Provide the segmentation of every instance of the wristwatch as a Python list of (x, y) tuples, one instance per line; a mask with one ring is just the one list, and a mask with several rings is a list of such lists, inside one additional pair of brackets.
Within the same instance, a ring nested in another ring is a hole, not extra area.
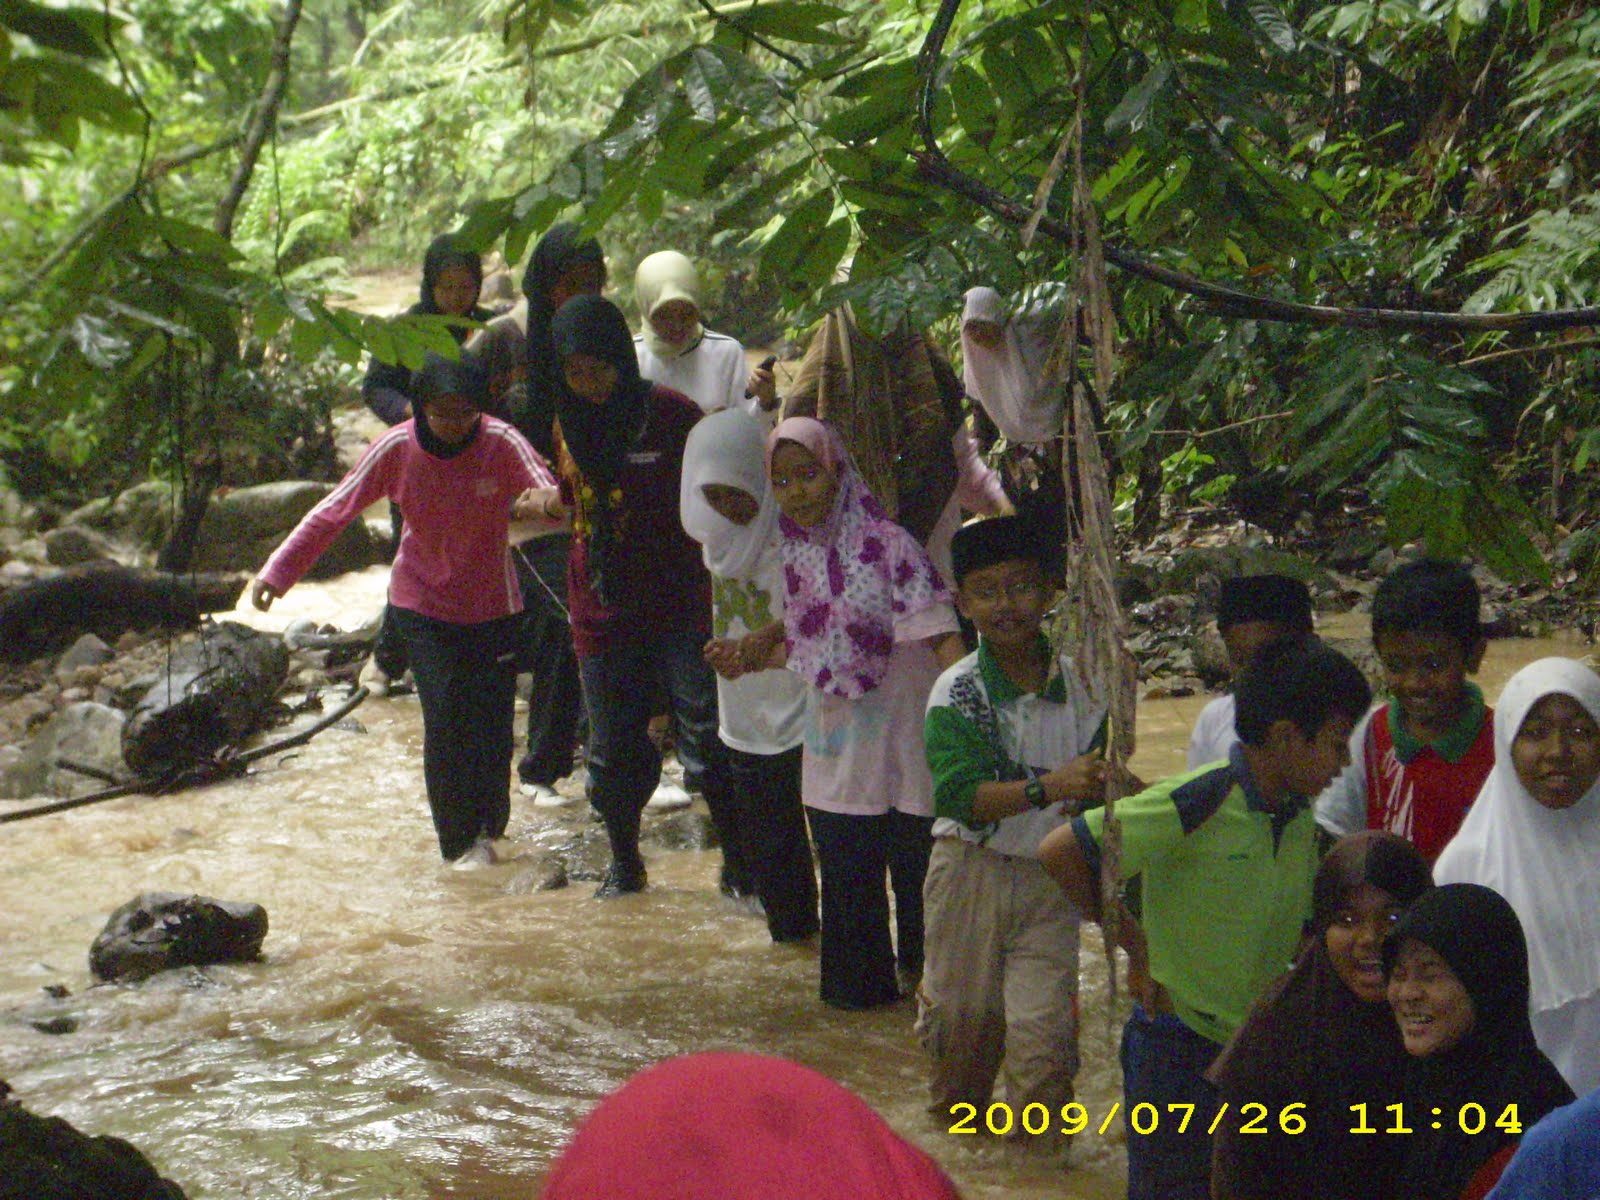
[(1050, 802), (1046, 794), (1045, 788), (1041, 780), (1036, 776), (1030, 776), (1025, 784), (1024, 791), (1025, 796), (1030, 805), (1037, 809), (1043, 809), (1049, 806)]

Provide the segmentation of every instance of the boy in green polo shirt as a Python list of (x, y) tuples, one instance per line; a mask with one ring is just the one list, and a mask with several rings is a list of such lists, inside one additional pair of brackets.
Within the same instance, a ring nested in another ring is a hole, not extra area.
[[(1117, 803), (1124, 875), (1142, 879), (1142, 929), (1148, 945), (1150, 973), (1162, 1000), (1152, 1012), (1137, 1004), (1123, 1034), (1124, 1113), (1146, 1102), (1159, 1114), (1152, 1133), (1128, 1132), (1129, 1200), (1208, 1200), (1215, 1092), (1203, 1075), (1261, 991), (1284, 970), (1296, 951), (1311, 908), (1311, 885), (1317, 862), (1315, 826), (1309, 803), (1348, 762), (1348, 738), (1371, 701), (1370, 689), (1359, 671), (1343, 656), (1319, 644), (1281, 643), (1265, 649), (1236, 684), (1236, 727), (1240, 740), (1227, 761), (1181, 775)], [(1084, 814), (1044, 840), (1039, 857), (1073, 903), (1091, 920), (1100, 921), (1100, 846), (1104, 810)]]
[[(1036, 858), (1041, 841), (1089, 802), (1103, 802), (1105, 765), (1097, 749), (1103, 744), (1106, 705), (1091, 698), (1069, 657), (1053, 655), (1040, 626), (1050, 600), (1037, 539), (1023, 519), (1012, 516), (979, 521), (957, 531), (951, 547), (958, 606), (979, 631), (979, 648), (944, 671), (931, 689), (925, 727), (925, 747), (934, 783), (934, 844), (925, 883), (926, 959), (916, 1030), (932, 1061), (931, 1110), (947, 1119), (961, 1103), (986, 1111), (1004, 1062), (1005, 1099), (1017, 1115), (1036, 1104), (1055, 1117), (1072, 1097), (1077, 1060), (1076, 1006), (1079, 917)], [(1043, 1147), (1060, 1143), (1029, 1137), (1028, 1144)]]

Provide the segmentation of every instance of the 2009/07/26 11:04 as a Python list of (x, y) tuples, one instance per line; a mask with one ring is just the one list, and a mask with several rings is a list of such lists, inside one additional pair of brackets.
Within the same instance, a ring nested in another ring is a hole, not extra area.
[[(1017, 1115), (1007, 1103), (991, 1103), (983, 1113), (983, 1125), (991, 1135), (1005, 1136), (1019, 1128), (1028, 1135), (1058, 1134), (1072, 1137), (1090, 1128), (1093, 1123), (1087, 1107), (1073, 1101), (1060, 1108), (1061, 1128), (1053, 1130), (1050, 1110), (1041, 1103), (1028, 1104)], [(1294, 1137), (1307, 1131), (1306, 1103), (1289, 1104), (1277, 1111), (1276, 1130), (1271, 1126), (1272, 1111), (1266, 1104), (1251, 1102), (1239, 1106), (1239, 1134), (1264, 1134), (1277, 1132)], [(1523, 1132), (1516, 1104), (1507, 1104), (1491, 1123), (1487, 1109), (1471, 1102), (1461, 1105), (1453, 1115), (1460, 1131), (1473, 1136), (1492, 1127), (1510, 1135)], [(1405, 1104), (1395, 1103), (1382, 1107), (1393, 1118), (1387, 1126), (1374, 1126), (1369, 1122), (1368, 1103), (1350, 1104), (1351, 1122), (1347, 1133), (1406, 1135), (1415, 1131), (1406, 1121)], [(1126, 1118), (1134, 1133), (1145, 1136), (1156, 1132), (1164, 1117), (1159, 1107), (1145, 1101), (1133, 1106)], [(963, 1102), (951, 1106), (950, 1115), (955, 1120), (947, 1132), (954, 1134), (980, 1133), (978, 1106)], [(1194, 1104), (1168, 1103), (1166, 1119), (1178, 1121), (1178, 1133), (1187, 1133), (1196, 1111)], [(1123, 1106), (1116, 1100), (1094, 1131), (1103, 1136), (1111, 1129)], [(1222, 1126), (1231, 1106), (1224, 1101), (1204, 1131), (1213, 1136)], [(1427, 1125), (1439, 1130), (1452, 1114), (1434, 1106)]]

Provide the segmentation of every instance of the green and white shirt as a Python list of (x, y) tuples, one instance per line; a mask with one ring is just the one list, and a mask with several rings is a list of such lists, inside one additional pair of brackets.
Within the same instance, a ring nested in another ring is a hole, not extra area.
[(1007, 676), (981, 641), (979, 648), (941, 673), (930, 694), (925, 725), (925, 747), (934, 782), (935, 837), (954, 836), (1005, 855), (1033, 858), (1042, 839), (1066, 820), (1061, 803), (1022, 813), (989, 824), (975, 821), (972, 810), (975, 793), (980, 783), (1017, 781), (1055, 769), (1104, 742), (1106, 706), (1090, 699), (1069, 657), (1061, 655), (1043, 693), (1023, 693)]

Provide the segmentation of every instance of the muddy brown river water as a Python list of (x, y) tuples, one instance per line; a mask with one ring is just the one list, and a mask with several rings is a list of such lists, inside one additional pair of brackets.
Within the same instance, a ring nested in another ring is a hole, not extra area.
[[(472, 873), (441, 868), (422, 796), (419, 710), (412, 696), (369, 701), (355, 713), (365, 732), (335, 728), (241, 780), (166, 797), (133, 797), (0, 828), (0, 1074), (31, 1109), (134, 1141), (195, 1200), (229, 1197), (496, 1200), (535, 1196), (541, 1177), (580, 1116), (636, 1070), (667, 1056), (708, 1048), (742, 1048), (790, 1056), (845, 1082), (945, 1165), (968, 1198), (1108, 1198), (1122, 1195), (1120, 1127), (1077, 1137), (1068, 1171), (1017, 1146), (952, 1135), (925, 1110), (925, 1070), (907, 1004), (863, 1014), (836, 1013), (816, 1001), (814, 951), (770, 945), (762, 922), (718, 897), (716, 852), (655, 852), (648, 893), (602, 904), (586, 886), (521, 895), (514, 884), (541, 831), (582, 817), (514, 803), (511, 862)], [(86, 949), (111, 910), (138, 892), (158, 888), (263, 903), (272, 920), (263, 963), (171, 972), (138, 986), (91, 987)], [(1104, 965), (1092, 930), (1084, 941), (1082, 1100), (1096, 1124), (1119, 1091)], [(303, 584), (251, 623), (277, 629), (301, 614), (350, 628), (382, 602), (384, 567), (321, 584)], [(1181, 767), (1187, 732), (1205, 697), (1142, 705), (1136, 769), (1151, 779)], [(1550, 641), (1494, 643), (1481, 679), (1491, 700), (1514, 669), (1538, 656), (1588, 649)], [(35, 1031), (28, 1018), (75, 1017), (77, 1031), (56, 1037)], [(1341, 636), (1361, 632), (1359, 618), (1331, 622)], [(72, 995), (54, 1002), (41, 990), (63, 984)]]

